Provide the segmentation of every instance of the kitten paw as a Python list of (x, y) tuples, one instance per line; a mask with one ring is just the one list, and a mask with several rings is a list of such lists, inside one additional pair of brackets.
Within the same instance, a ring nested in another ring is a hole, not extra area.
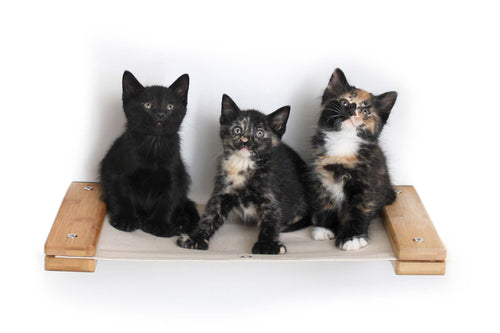
[(150, 220), (148, 221), (144, 221), (141, 227), (142, 231), (149, 233), (155, 236), (162, 237), (171, 237), (175, 235), (179, 235), (179, 232), (178, 227), (175, 227), (171, 225), (166, 224), (162, 222), (154, 220)]
[(326, 228), (320, 227), (313, 227), (312, 232), (312, 238), (315, 240), (320, 240), (318, 241), (325, 240), (330, 240), (335, 238), (335, 236), (332, 230)]
[(190, 249), (207, 250), (209, 242), (208, 239), (202, 238), (192, 237), (192, 239), (189, 235), (185, 234), (182, 234), (177, 240), (177, 245), (184, 248)]
[(364, 247), (368, 245), (368, 241), (363, 237), (354, 237), (347, 239), (343, 242), (339, 244), (338, 245), (340, 249), (347, 251), (357, 250)]
[(135, 218), (116, 216), (111, 216), (110, 219), (110, 224), (115, 228), (122, 231), (130, 232), (139, 229), (141, 225), (139, 219)]
[(255, 254), (285, 254), (287, 251), (286, 247), (280, 242), (278, 241), (269, 241), (265, 242), (261, 241), (257, 241), (259, 242), (256, 242), (252, 249), (252, 253)]

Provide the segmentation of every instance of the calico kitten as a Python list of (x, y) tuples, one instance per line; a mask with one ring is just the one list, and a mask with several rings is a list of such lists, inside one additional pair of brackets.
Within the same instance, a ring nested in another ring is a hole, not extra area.
[(182, 247), (206, 250), (211, 236), (223, 224), (229, 213), (234, 210), (246, 222), (258, 222), (261, 226), (259, 237), (252, 249), (253, 254), (286, 254), (286, 247), (279, 240), (279, 231), (291, 231), (310, 224), (312, 211), (306, 188), (307, 166), (297, 153), (280, 140), (285, 132), (290, 110), (289, 106), (283, 107), (267, 116), (256, 110), (241, 111), (229, 96), (223, 95), (220, 121), (220, 133), (224, 151), (218, 167), (214, 190), (201, 220), (193, 232), (180, 236), (176, 244)]
[(317, 195), (314, 205), (317, 228), (313, 228), (313, 238), (317, 240), (331, 239), (335, 238), (336, 245), (343, 250), (356, 250), (367, 245), (367, 233), (369, 224), (381, 211), (384, 205), (391, 204), (395, 199), (395, 194), (390, 180), (385, 157), (378, 143), (378, 138), (387, 120), (397, 97), (397, 92), (389, 92), (376, 96), (368, 92), (349, 85), (344, 74), (340, 69), (335, 69), (322, 98), (322, 109), (317, 131), (312, 140), (314, 157), (313, 172), (317, 182), (315, 191)]
[(168, 237), (189, 231), (199, 218), (193, 202), (186, 197), (190, 181), (181, 158), (180, 147), (179, 129), (186, 112), (189, 78), (187, 74), (182, 75), (169, 87), (155, 86), (143, 87), (130, 72), (125, 71), (122, 78), (123, 94), (123, 106), (127, 121), (126, 130), (113, 144), (101, 162), (100, 175), (103, 188), (103, 198), (106, 203), (111, 225), (120, 230), (132, 231), (140, 228), (144, 231), (154, 235)]

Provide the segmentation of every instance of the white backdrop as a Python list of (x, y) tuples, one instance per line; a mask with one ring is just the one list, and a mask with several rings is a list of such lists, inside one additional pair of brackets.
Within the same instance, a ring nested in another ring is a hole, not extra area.
[[(265, 331), (276, 328), (365, 330), (377, 326), (420, 332), (424, 329), (489, 328), (496, 313), (486, 301), (498, 299), (496, 258), (498, 233), (498, 129), (499, 27), (494, 2), (477, 1), (472, 4), (458, 2), (420, 1), (414, 5), (396, 1), (309, 2), (299, 5), (292, 2), (180, 1), (100, 2), (91, 0), (80, 4), (46, 1), (3, 6), (0, 22), (3, 48), (0, 54), (2, 115), (1, 127), (3, 224), (2, 249), (4, 254), (2, 300), (8, 311), (1, 325), (20, 329), (49, 327), (54, 331), (85, 331), (98, 328), (126, 331), (159, 329)], [(241, 108), (256, 108), (267, 113), (287, 104), (293, 108), (284, 140), (306, 158), (322, 92), (335, 66), (343, 69), (352, 84), (377, 94), (394, 89), (400, 94), (381, 140), (387, 153), (394, 183), (415, 185), (449, 251), (448, 271), (445, 277), (397, 277), (385, 263), (297, 263), (275, 264), (137, 263), (99, 262), (96, 274), (43, 272), (43, 245), (68, 184), (74, 180), (96, 180), (98, 163), (125, 123), (121, 107), (121, 74), (128, 68), (144, 84), (170, 85), (183, 72), (191, 75), (188, 110), (182, 129), (183, 155), (192, 177), (191, 198), (206, 201), (213, 183), (215, 157), (220, 150), (218, 123), (221, 95), (227, 92)]]

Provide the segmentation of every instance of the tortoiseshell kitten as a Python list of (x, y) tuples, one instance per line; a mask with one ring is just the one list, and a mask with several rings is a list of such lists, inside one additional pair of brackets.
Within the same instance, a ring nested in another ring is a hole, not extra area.
[(317, 197), (314, 203), (316, 227), (312, 229), (314, 240), (335, 239), (336, 246), (344, 250), (356, 250), (367, 245), (369, 224), (381, 211), (384, 205), (391, 204), (395, 199), (395, 194), (390, 180), (385, 157), (378, 143), (378, 138), (387, 120), (397, 97), (397, 92), (389, 92), (376, 96), (368, 92), (349, 85), (344, 74), (340, 69), (335, 69), (322, 98), (322, 109), (317, 131), (312, 140), (314, 157), (313, 172), (316, 179), (316, 191)]
[(280, 140), (285, 132), (290, 110), (290, 106), (285, 106), (266, 116), (261, 112), (254, 110), (241, 111), (229, 96), (223, 95), (220, 122), (220, 134), (223, 145), (223, 155), (218, 166), (214, 190), (198, 225), (193, 232), (183, 235), (176, 242), (181, 247), (207, 250), (209, 240), (214, 233), (224, 222), (230, 212), (234, 210), (246, 222), (256, 222), (261, 225), (261, 230), (257, 241), (251, 251), (255, 254), (286, 254), (286, 246), (279, 241), (280, 231), (291, 231), (311, 224), (312, 211), (306, 188), (306, 180), (308, 176), (308, 169), (306, 164), (297, 153)]
[(122, 80), (123, 96), (123, 106), (127, 121), (126, 130), (113, 144), (102, 161), (100, 169), (100, 176), (103, 187), (103, 195), (112, 226), (123, 231), (131, 231), (139, 229), (157, 236), (169, 237), (188, 231), (200, 219), (193, 202), (187, 198), (190, 179), (181, 157), (179, 130), (186, 112), (189, 77), (186, 73), (179, 77), (170, 87), (156, 86), (145, 87), (129, 72), (125, 70)]

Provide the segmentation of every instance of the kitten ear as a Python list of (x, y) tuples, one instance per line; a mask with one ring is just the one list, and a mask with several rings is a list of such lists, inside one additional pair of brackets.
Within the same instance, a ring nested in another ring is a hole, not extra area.
[(290, 106), (284, 106), (275, 111), (267, 116), (267, 119), (271, 128), (278, 136), (281, 139), (286, 130), (286, 126), (290, 111)]
[(322, 100), (323, 103), (328, 100), (332, 98), (336, 97), (347, 91), (351, 88), (347, 81), (347, 80), (343, 72), (338, 68), (336, 68), (333, 73), (330, 79), (327, 87), (324, 92)]
[(223, 95), (222, 100), (221, 113), (220, 122), (221, 124), (230, 122), (235, 118), (237, 114), (240, 110), (238, 106), (235, 103), (228, 95), (224, 94)]
[(382, 119), (384, 123), (386, 122), (390, 114), (391, 110), (395, 103), (397, 97), (397, 93), (393, 91), (389, 92), (387, 92), (383, 94), (376, 96), (374, 102), (374, 106), (375, 108), (378, 112)]
[(122, 96), (123, 100), (125, 100), (135, 96), (142, 92), (144, 88), (141, 84), (134, 76), (131, 72), (127, 71), (126, 70), (123, 74), (122, 81)]
[(180, 98), (181, 102), (185, 105), (187, 105), (187, 98), (189, 86), (189, 75), (187, 74), (182, 74), (174, 83), (173, 82), (169, 88), (169, 89), (173, 90), (176, 95)]

